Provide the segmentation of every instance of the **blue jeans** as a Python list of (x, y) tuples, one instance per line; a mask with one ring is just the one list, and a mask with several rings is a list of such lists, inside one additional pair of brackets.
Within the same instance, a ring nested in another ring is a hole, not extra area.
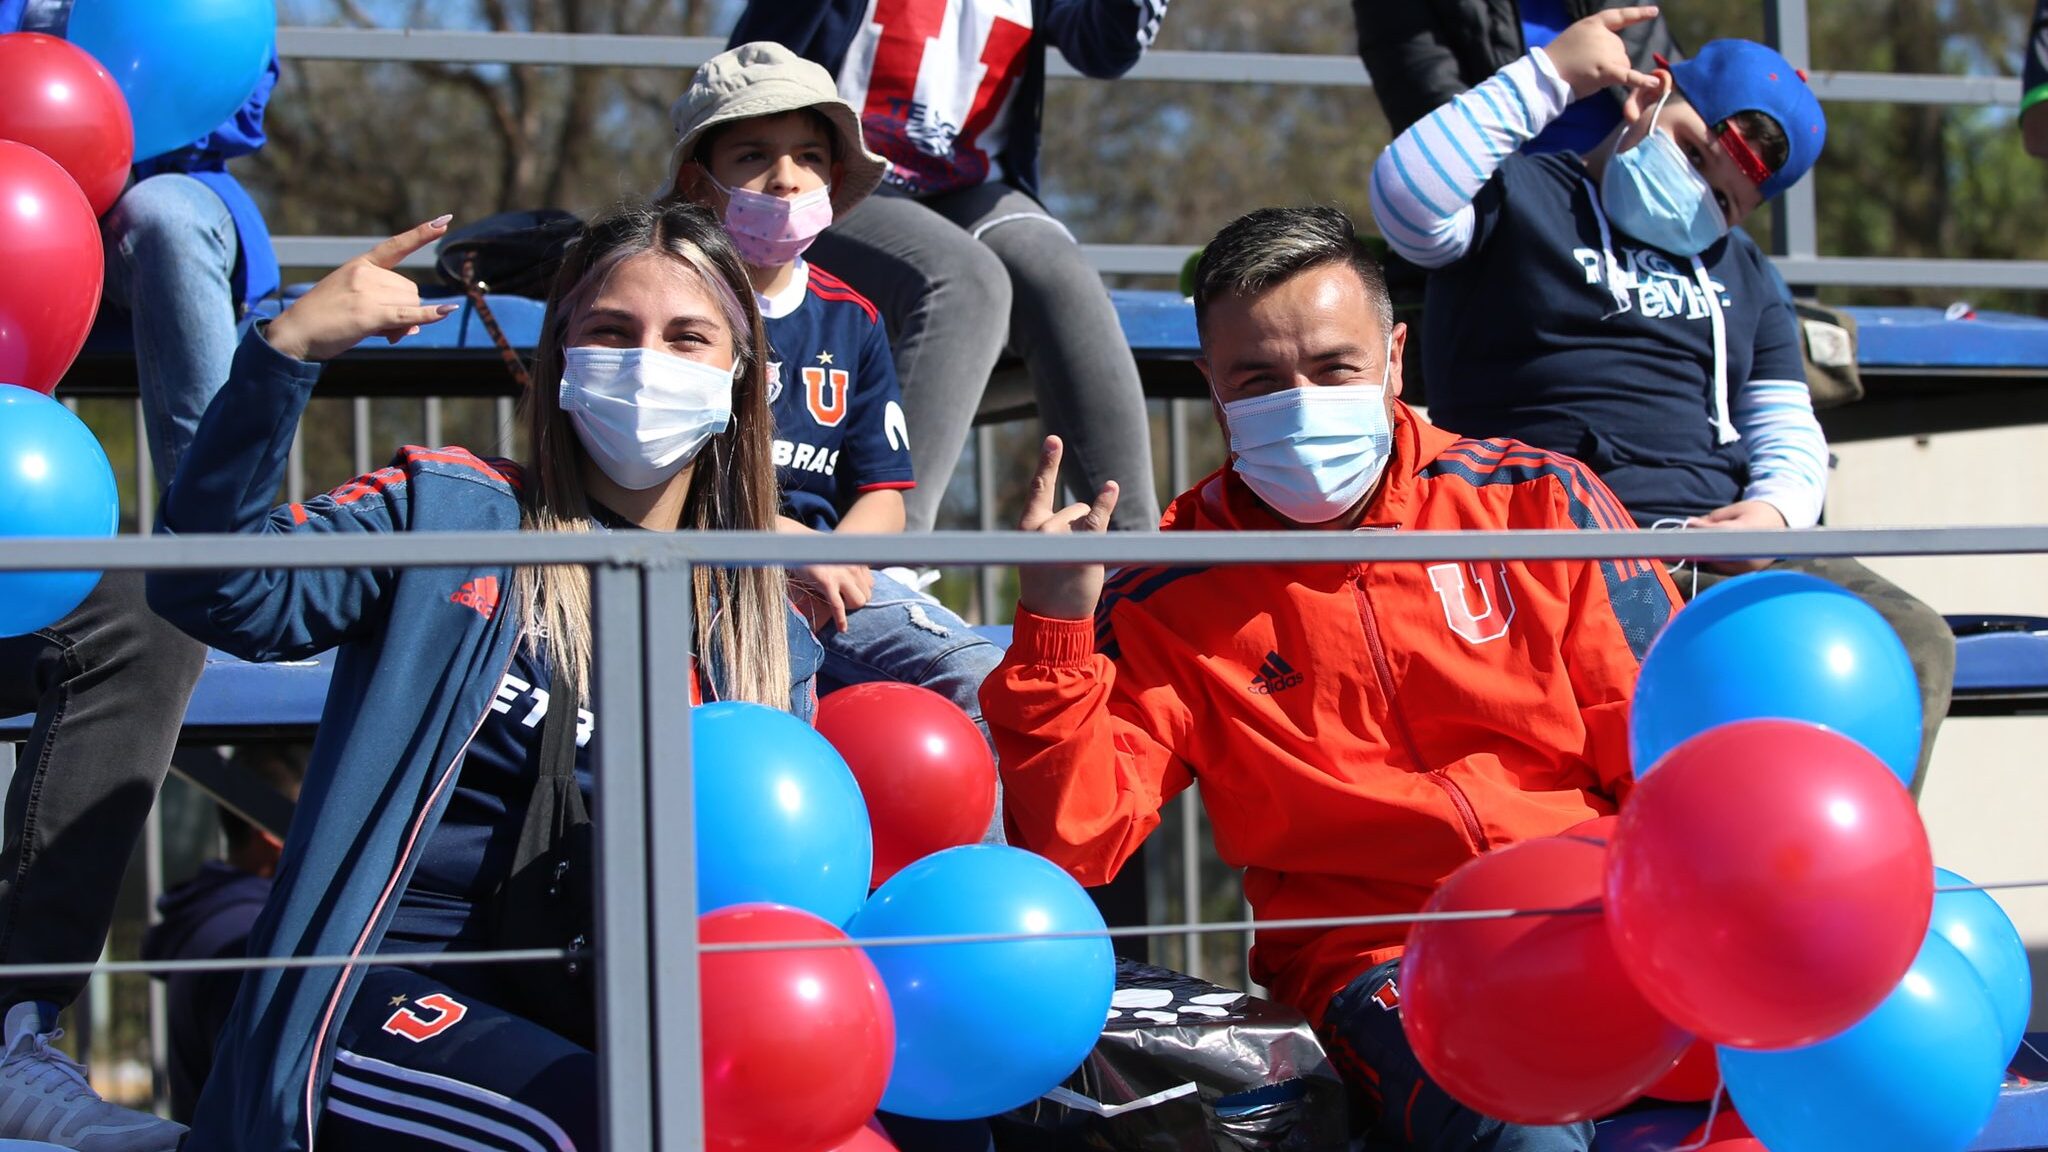
[(1391, 960), (1365, 972), (1332, 999), (1324, 1015), (1321, 1032), (1329, 1056), (1353, 1093), (1355, 1122), (1364, 1128), (1369, 1152), (1589, 1152), (1594, 1146), (1593, 1123), (1538, 1127), (1513, 1124), (1486, 1117), (1462, 1105), (1429, 1080), (1409, 1046), (1399, 1017), (1397, 984), (1399, 960)]
[(239, 251), (236, 229), (226, 204), (203, 184), (189, 176), (172, 173), (150, 177), (129, 187), (105, 218), (106, 299), (128, 312), (132, 325), (145, 430), (157, 479), (166, 486), (209, 403), (228, 375), (236, 346), (239, 309), (230, 284)]
[[(842, 632), (829, 626), (819, 635), (825, 651), (819, 686), (821, 693), (857, 684), (882, 681), (916, 684), (942, 695), (966, 712), (987, 738), (978, 695), (981, 684), (1000, 661), (1003, 652), (942, 604), (877, 571), (868, 603), (849, 614), (847, 628)], [(983, 843), (1003, 843), (999, 780), (997, 802)]]

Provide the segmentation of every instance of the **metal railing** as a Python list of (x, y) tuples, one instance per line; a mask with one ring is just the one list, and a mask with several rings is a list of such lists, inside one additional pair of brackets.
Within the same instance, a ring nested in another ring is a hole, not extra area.
[[(208, 571), (247, 569), (493, 567), (527, 564), (582, 564), (593, 568), (595, 690), (606, 723), (595, 753), (598, 921), (599, 1072), (606, 1148), (613, 1152), (695, 1152), (704, 1139), (696, 856), (689, 711), (673, 702), (688, 699), (693, 567), (799, 563), (1005, 565), (1078, 562), (1201, 565), (1509, 560), (1734, 559), (1763, 555), (1810, 556), (2048, 553), (2048, 525), (1665, 534), (1625, 532), (1197, 533), (1046, 537), (1017, 533), (942, 533), (905, 537), (732, 533), (530, 534), (526, 533), (271, 537), (250, 535), (18, 541), (0, 553), (0, 572), (93, 569)], [(1243, 929), (1189, 921), (1139, 930), (1149, 934)], [(283, 962), (301, 966), (366, 962), (364, 957), (300, 957)]]
[[(693, 69), (725, 48), (723, 38), (540, 32), (289, 27), (279, 29), (279, 53), (288, 59), (309, 60)], [(2048, 261), (1957, 260), (1823, 256), (1819, 253), (1814, 181), (1803, 180), (1780, 197), (1773, 218), (1773, 255), (1787, 281), (1801, 285), (2027, 289), (2048, 288)], [(1361, 62), (1354, 56), (1154, 49), (1118, 82), (1145, 82), (1370, 88), (1372, 83)], [(2021, 97), (2020, 81), (2006, 77), (1823, 71), (1810, 73), (1810, 83), (1824, 102), (2016, 107)], [(1090, 260), (1104, 274), (1176, 275), (1194, 244), (1182, 245), (1082, 245)], [(292, 236), (278, 238), (279, 259), (288, 267), (328, 267), (357, 255), (380, 237)], [(1811, 58), (1805, 0), (1764, 0), (1767, 36), (1796, 67), (1808, 68)], [(1055, 80), (1085, 79), (1055, 53), (1047, 61), (1048, 77)], [(406, 266), (431, 267), (431, 257), (418, 253)]]

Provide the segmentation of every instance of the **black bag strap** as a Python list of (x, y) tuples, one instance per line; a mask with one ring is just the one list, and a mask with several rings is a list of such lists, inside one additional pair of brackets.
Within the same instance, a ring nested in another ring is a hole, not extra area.
[(564, 677), (552, 684), (541, 730), (540, 762), (517, 844), (510, 876), (522, 875), (527, 866), (558, 851), (570, 829), (590, 822), (575, 775), (576, 739), (581, 696), (574, 679)]

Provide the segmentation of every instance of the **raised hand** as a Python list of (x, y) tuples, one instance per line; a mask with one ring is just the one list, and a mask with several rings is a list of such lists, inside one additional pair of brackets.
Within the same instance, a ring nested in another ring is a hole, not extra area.
[(404, 258), (438, 239), (445, 231), (451, 217), (441, 216), (390, 238), (332, 271), (270, 323), (265, 336), (275, 350), (299, 360), (322, 361), (338, 356), (371, 336), (381, 335), (393, 343), (456, 311), (455, 304), (421, 305), (417, 284), (394, 270)]
[[(1040, 463), (1031, 483), (1019, 529), (1051, 535), (1107, 532), (1119, 489), (1114, 482), (1105, 484), (1092, 503), (1075, 503), (1060, 509), (1055, 507), (1059, 470), (1063, 449), (1058, 437), (1050, 436), (1044, 441)], [(1104, 567), (1098, 564), (1025, 567), (1019, 571), (1019, 604), (1023, 609), (1050, 619), (1080, 620), (1092, 618), (1104, 580)]]
[(1656, 18), (1660, 10), (1654, 5), (1606, 9), (1573, 23), (1543, 48), (1562, 79), (1571, 87), (1576, 98), (1584, 98), (1611, 86), (1624, 85), (1647, 89), (1662, 87), (1658, 76), (1635, 71), (1625, 43), (1618, 34), (1621, 29)]

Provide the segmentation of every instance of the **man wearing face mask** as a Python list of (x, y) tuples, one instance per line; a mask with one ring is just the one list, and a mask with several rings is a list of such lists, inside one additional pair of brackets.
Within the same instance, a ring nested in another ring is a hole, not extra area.
[[(1811, 408), (1795, 315), (1756, 244), (1734, 225), (1804, 176), (1821, 154), (1826, 128), (1820, 104), (1800, 72), (1770, 47), (1740, 39), (1710, 42), (1691, 60), (1646, 74), (1633, 68), (1620, 31), (1657, 16), (1654, 6), (1611, 9), (1584, 19), (1406, 130), (1378, 159), (1371, 182), (1372, 209), (1391, 247), (1432, 271), (1424, 311), (1422, 352), (1432, 420), (1467, 436), (1510, 436), (1584, 461), (1611, 487), (1641, 527), (1812, 528), (1822, 513), (1828, 473), (1827, 444)], [(1834, 581), (1871, 603), (1905, 640), (1920, 682), (1924, 722), (1921, 779), (1953, 680), (1954, 642), (1942, 617), (1851, 558), (1828, 559), (1709, 565), (1677, 574), (1687, 595), (1729, 574), (1771, 566), (1795, 568)], [(1515, 151), (1579, 100), (1618, 84), (1632, 87), (1620, 124), (1591, 152), (1526, 156)]]
[[(1625, 717), (1640, 659), (1677, 602), (1660, 565), (1628, 561), (1281, 565), (1124, 569), (1106, 582), (1101, 567), (1022, 569), (1014, 643), (981, 695), (1000, 752), (1010, 838), (1093, 884), (1109, 880), (1157, 824), (1163, 802), (1199, 779), (1222, 859), (1244, 872), (1246, 893), (1259, 920), (1416, 912), (1451, 871), (1492, 847), (1557, 833), (1615, 808), (1629, 784)], [(1162, 531), (1616, 530), (1633, 527), (1610, 492), (1578, 462), (1511, 441), (1469, 441), (1432, 427), (1399, 400), (1405, 327), (1394, 324), (1383, 280), (1342, 212), (1329, 208), (1260, 209), (1228, 225), (1204, 250), (1193, 291), (1204, 373), (1231, 450), (1231, 462), (1173, 501)], [(1382, 1147), (1586, 1152), (1592, 1127), (1532, 1128), (1492, 1121), (1458, 1105), (1424, 1076), (1401, 1033), (1396, 983), (1404, 926), (1259, 931), (1251, 975), (1316, 1022)], [(1021, 527), (1045, 533), (1105, 530), (1117, 491), (1055, 511), (1059, 442), (1049, 439)]]

